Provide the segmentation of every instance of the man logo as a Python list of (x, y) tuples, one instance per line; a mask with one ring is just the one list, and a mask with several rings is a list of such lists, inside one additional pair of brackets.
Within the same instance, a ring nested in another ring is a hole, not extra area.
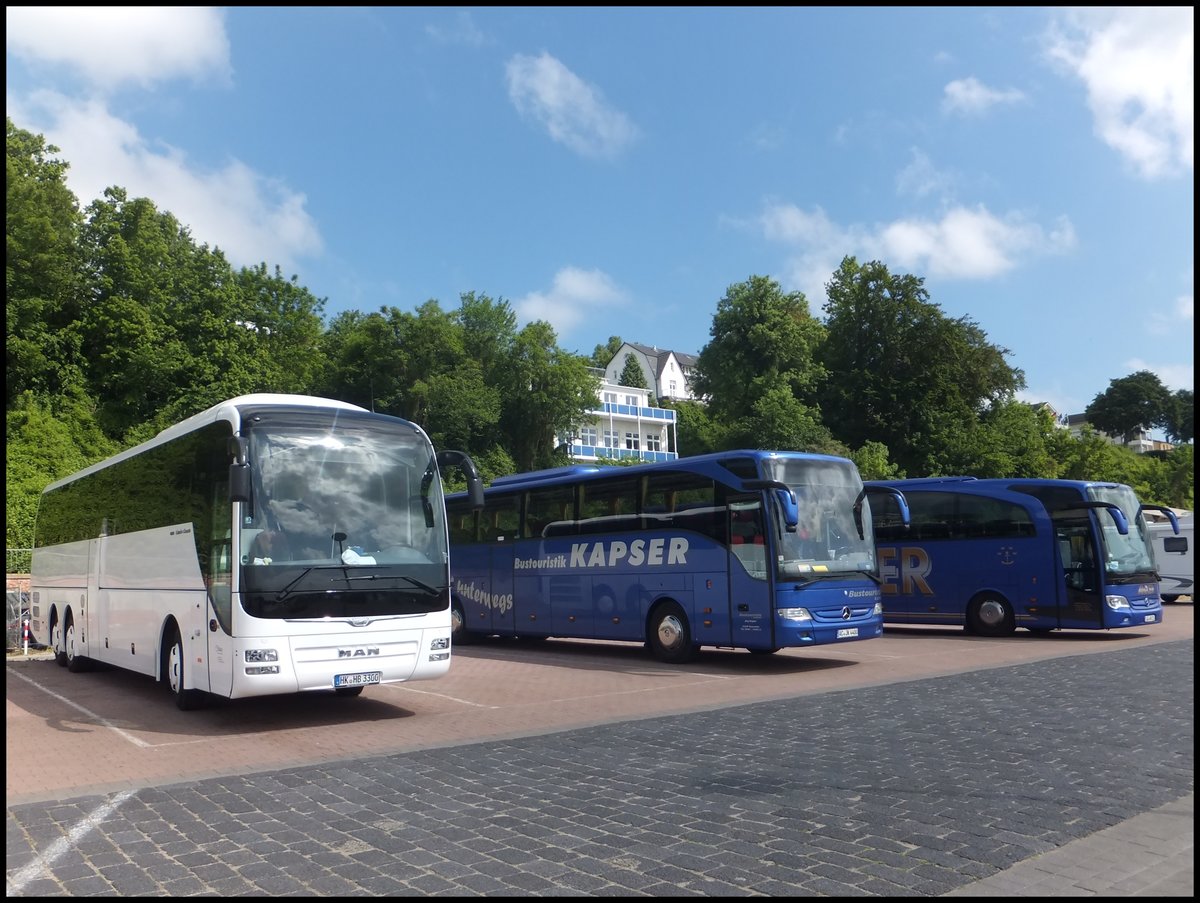
[(377, 656), (381, 655), (381, 649), (378, 647), (361, 647), (350, 649), (338, 649), (338, 659)]

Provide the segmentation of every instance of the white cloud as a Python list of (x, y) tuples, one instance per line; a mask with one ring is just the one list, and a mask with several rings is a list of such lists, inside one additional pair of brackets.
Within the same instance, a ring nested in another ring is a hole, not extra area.
[(942, 198), (951, 195), (954, 181), (953, 177), (935, 168), (929, 157), (919, 149), (912, 148), (912, 162), (897, 175), (897, 191), (900, 195), (920, 198), (932, 194)]
[(552, 288), (546, 292), (533, 292), (514, 303), (514, 309), (520, 319), (526, 323), (538, 320), (549, 322), (560, 338), (583, 322), (589, 314), (599, 313), (609, 315), (614, 307), (628, 304), (628, 296), (608, 275), (599, 270), (585, 270), (574, 267), (565, 267), (555, 274)]
[(1194, 386), (1194, 363), (1178, 364), (1165, 364), (1160, 361), (1151, 362), (1135, 357), (1127, 360), (1124, 364), (1126, 375), (1142, 371), (1149, 371), (1158, 376), (1163, 385), (1173, 392), (1184, 389), (1193, 390)]
[(1099, 138), (1128, 159), (1144, 178), (1158, 178), (1194, 169), (1194, 7), (1125, 7), (1116, 9), (1070, 9), (1054, 22), (1046, 37), (1046, 55), (1084, 82)]
[(229, 82), (231, 73), (230, 50), (221, 9), (197, 7), (147, 8), (117, 7), (9, 7), (6, 11), (7, 51), (32, 67), (61, 69), (85, 79), (87, 98), (43, 90), (24, 97), (6, 96), (8, 113), (18, 127), (44, 135), (70, 164), (65, 181), (84, 207), (102, 196), (106, 187), (120, 186), (132, 197), (149, 197), (159, 210), (173, 214), (197, 242), (220, 248), (235, 266), (265, 263), (293, 271), (298, 257), (320, 253), (323, 245), (317, 226), (305, 209), (305, 196), (233, 159), (218, 168), (202, 168), (179, 149), (144, 138), (133, 124), (111, 114), (102, 92), (131, 84), (149, 89), (157, 82), (182, 77)]
[(488, 39), (484, 33), (476, 24), (469, 12), (463, 11), (457, 11), (451, 24), (446, 26), (433, 24), (426, 25), (425, 30), (426, 34), (437, 43), (463, 45), (477, 47), (488, 43)]
[(510, 99), (520, 114), (543, 125), (554, 140), (586, 157), (613, 157), (630, 145), (637, 137), (638, 129), (624, 113), (608, 105), (599, 90), (582, 80), (551, 55), (543, 52), (539, 57), (516, 55), (509, 60), (506, 67)]
[(945, 86), (942, 107), (947, 113), (981, 114), (997, 104), (1006, 103), (1014, 103), (1024, 99), (1024, 94), (1015, 88), (1002, 90), (990, 88), (973, 77), (952, 81)]
[(6, 7), (6, 51), (31, 64), (63, 67), (82, 76), (95, 88), (109, 90), (129, 82), (146, 87), (163, 80), (182, 77), (228, 81), (231, 75), (230, 46), (224, 28), (224, 14), (219, 8), (193, 7)]
[(973, 209), (960, 206), (947, 210), (937, 219), (910, 218), (869, 227), (858, 225), (844, 227), (833, 223), (819, 207), (809, 212), (788, 204), (769, 204), (757, 222), (765, 238), (790, 246), (792, 255), (788, 262), (786, 281), (803, 291), (813, 305), (825, 299), (824, 285), (847, 254), (864, 259), (877, 259), (892, 267), (950, 279), (989, 279), (1022, 265), (1025, 259), (1042, 254), (1064, 252), (1075, 246), (1075, 230), (1065, 217), (1048, 229), (1015, 214), (1000, 218), (981, 206)]
[(1191, 294), (1177, 297), (1169, 312), (1158, 311), (1152, 312), (1147, 323), (1147, 330), (1151, 335), (1162, 336), (1176, 335), (1182, 330), (1190, 334), (1194, 324), (1194, 298)]
[(160, 211), (168, 211), (189, 228), (195, 241), (219, 247), (235, 267), (265, 262), (291, 271), (298, 257), (320, 253), (323, 244), (316, 225), (305, 209), (306, 197), (232, 159), (220, 169), (205, 170), (190, 162), (183, 152), (169, 146), (151, 147), (133, 125), (113, 116), (100, 101), (77, 101), (52, 92), (38, 92), (25, 107), (9, 99), (9, 114), (18, 126), (44, 135), (48, 143), (59, 146), (62, 158), (70, 162), (66, 182), (84, 207), (101, 196), (106, 188), (114, 185), (126, 189), (130, 197), (150, 197)]
[(997, 217), (982, 206), (973, 209), (959, 207), (946, 211), (939, 220), (917, 219), (901, 220), (881, 227), (875, 236), (883, 259), (936, 276), (971, 279), (992, 278), (1018, 266), (1022, 256), (1045, 252), (1060, 252), (1075, 246), (1075, 236), (1071, 224), (1064, 219), (1050, 231), (1015, 214), (1004, 218)]

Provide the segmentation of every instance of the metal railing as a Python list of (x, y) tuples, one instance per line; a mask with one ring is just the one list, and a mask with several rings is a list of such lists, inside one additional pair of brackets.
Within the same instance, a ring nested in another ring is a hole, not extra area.
[(26, 548), (6, 548), (6, 573), (11, 575), (15, 574), (26, 575), (30, 574), (32, 549)]

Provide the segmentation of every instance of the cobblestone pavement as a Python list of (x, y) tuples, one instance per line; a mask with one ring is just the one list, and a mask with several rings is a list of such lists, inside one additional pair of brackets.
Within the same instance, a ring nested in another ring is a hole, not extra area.
[(1193, 895), (1194, 642), (1189, 640), (905, 682), (559, 732), (7, 808), (7, 896), (391, 895), (644, 896), (1117, 896)]

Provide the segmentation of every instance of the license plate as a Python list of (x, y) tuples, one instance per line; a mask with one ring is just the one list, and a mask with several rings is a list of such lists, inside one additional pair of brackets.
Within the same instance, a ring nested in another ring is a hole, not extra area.
[(1151, 615), (1146, 615), (1144, 619), (1146, 623), (1151, 623), (1156, 621), (1156, 615), (1150, 614)]
[(858, 628), (844, 628), (842, 629), (838, 629), (837, 634), (837, 639), (853, 638), (858, 636)]
[(378, 684), (381, 682), (382, 672), (367, 672), (361, 673), (335, 675), (333, 684), (334, 688), (360, 686)]

